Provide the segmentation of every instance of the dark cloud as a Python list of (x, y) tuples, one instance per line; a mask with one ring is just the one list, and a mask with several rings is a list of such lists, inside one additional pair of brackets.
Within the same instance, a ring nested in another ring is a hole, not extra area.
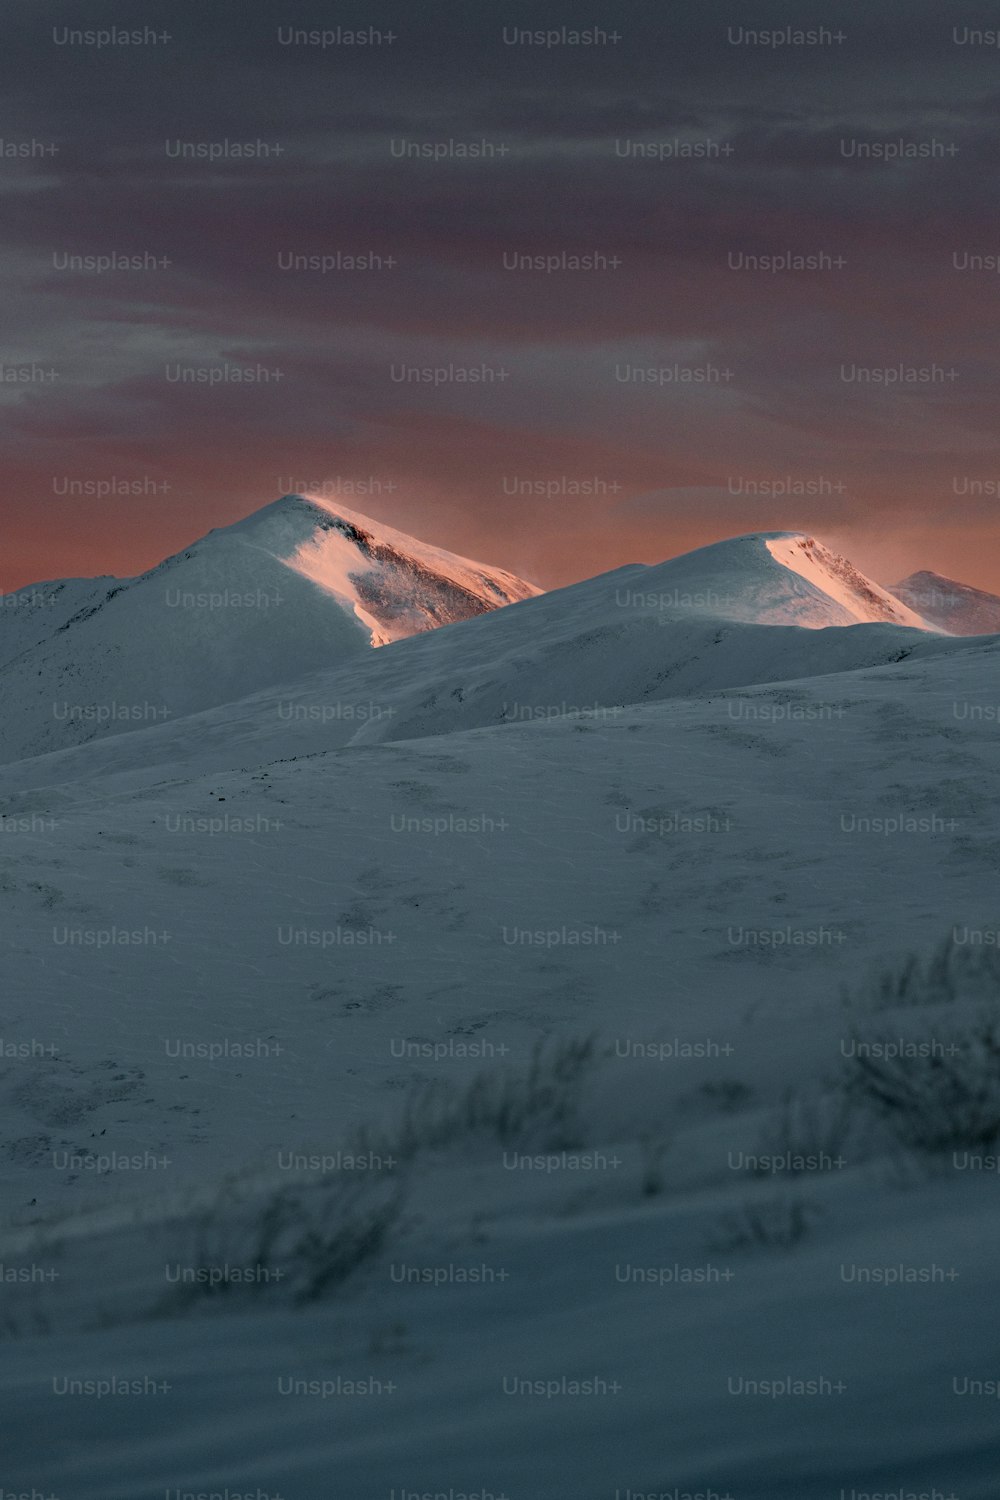
[[(750, 46), (742, 7), (618, 0), (605, 6), (371, 3), (330, 8), (326, 3), (87, 5), (41, 2), (0, 20), (1, 363), (7, 372), (56, 371), (0, 384), (7, 471), (1, 587), (64, 572), (135, 569), (272, 497), (282, 477), (386, 476), (393, 488), (373, 490), (369, 508), (389, 521), (554, 582), (750, 528), (799, 525), (849, 538), (873, 569), (904, 558), (1000, 588), (1000, 530), (988, 505), (962, 492), (962, 477), (997, 478), (995, 312), (999, 275), (964, 257), (1000, 256), (994, 205), (1000, 54), (973, 35), (997, 25), (991, 4), (970, 4), (954, 17), (933, 0), (820, 5), (805, 22), (794, 4), (755, 4), (753, 29), (820, 27), (844, 38), (810, 46)], [(102, 476), (123, 471), (170, 480), (154, 503), (109, 500), (80, 507), (53, 494), (53, 475)], [(513, 472), (530, 479), (600, 475), (618, 488), (531, 505), (504, 487)], [(594, 47), (506, 45), (512, 31), (594, 27), (619, 37)], [(396, 34), (391, 45), (282, 45), (283, 34), (331, 27)], [(171, 35), (139, 46), (77, 46), (67, 32), (114, 27)], [(508, 269), (514, 257), (614, 257), (603, 271)], [(797, 475), (818, 480), (809, 495), (748, 494), (741, 480)], [(395, 380), (401, 367), (493, 371), (483, 382)], [(391, 257), (379, 270), (297, 268), (291, 257)], [(167, 373), (237, 368), (280, 372), (280, 377), (209, 384)], [(69, 257), (148, 256), (143, 269), (77, 270)], [(821, 269), (772, 271), (759, 264), (779, 256), (821, 256)], [(444, 159), (398, 154), (437, 146)]]

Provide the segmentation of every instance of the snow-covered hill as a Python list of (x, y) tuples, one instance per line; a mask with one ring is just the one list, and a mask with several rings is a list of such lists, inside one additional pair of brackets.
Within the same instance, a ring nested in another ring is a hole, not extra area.
[(11, 760), (178, 719), (198, 710), (233, 701), (266, 686), (366, 654), (370, 647), (483, 613), (539, 592), (522, 580), (430, 546), (326, 501), (288, 495), (233, 526), (215, 531), (140, 577), (36, 585), (20, 590), (0, 612), (0, 694), (18, 707), (0, 726), (0, 759)]
[(912, 574), (890, 588), (890, 592), (910, 608), (919, 612), (937, 628), (959, 636), (990, 634), (1000, 631), (1000, 597), (948, 578), (931, 571), (923, 570)]
[[(857, 1037), (934, 1042), (962, 1073), (940, 1109), (966, 1139), (1000, 1094), (970, 1045), (996, 994), (999, 791), (994, 773), (1000, 638), (942, 635), (809, 537), (777, 532), (734, 539), (651, 568), (635, 566), (370, 648), (373, 638), (487, 599), (463, 562), (436, 563), (347, 518), (284, 502), (206, 540), (108, 600), (81, 587), (49, 636), (23, 648), (44, 674), (65, 637), (119, 646), (103, 667), (140, 671), (130, 640), (98, 623), (116, 618), (149, 644), (148, 579), (265, 575), (323, 622), (337, 653), (318, 662), (278, 632), (270, 687), (132, 732), (0, 766), (0, 879), (5, 1009), (0, 1044), (0, 1332), (6, 1486), (85, 1500), (170, 1494), (546, 1496), (556, 1500), (695, 1494), (781, 1500), (892, 1492), (986, 1500), (995, 1493), (994, 1400), (958, 1399), (954, 1382), (996, 1379), (989, 1299), (996, 1177), (905, 1144), (847, 1083)], [(246, 633), (208, 621), (204, 653), (247, 646)], [(858, 1277), (938, 1266), (933, 1284)], [(926, 984), (909, 958), (944, 942)], [(357, 587), (355, 553), (382, 581)], [(906, 982), (873, 983), (887, 964)]]
[[(128, 774), (97, 775), (88, 746), (74, 753), (93, 774), (42, 790), (15, 792), (17, 766), (0, 773), (8, 835), (0, 837), (0, 870), (6, 913), (7, 1036), (27, 1034), (42, 1014), (60, 1055), (38, 1060), (35, 1089), (13, 1068), (3, 1118), (21, 1145), (8, 1168), (7, 1189), (21, 1179), (44, 1208), (127, 1190), (128, 1180), (78, 1178), (72, 1188), (44, 1161), (44, 1145), (79, 1144), (92, 1097), (112, 1105), (123, 1143), (171, 1147), (179, 1174), (238, 1160), (252, 1112), (275, 1143), (293, 1114), (304, 1137), (363, 1118), (405, 1073), (388, 1048), (399, 1029), (475, 1035), (484, 1016), (522, 1056), (540, 1027), (644, 1026), (727, 1013), (738, 973), (740, 1005), (801, 1003), (802, 955), (733, 949), (726, 927), (845, 931), (846, 941), (818, 943), (807, 972), (832, 987), (955, 920), (993, 926), (995, 833), (1000, 791), (989, 772), (996, 727), (952, 713), (956, 697), (974, 703), (999, 665), (996, 639), (882, 666), (576, 716), (347, 748), (243, 742), (236, 767), (221, 768), (218, 737), (194, 728), (199, 754), (181, 773), (142, 763), (144, 735), (130, 736), (135, 759)], [(260, 1070), (267, 1086), (237, 1114), (214, 1069), (195, 1069), (178, 1096), (178, 1069), (157, 1037), (240, 1037), (279, 1034), (287, 1050)], [(503, 943), (502, 929), (581, 929), (591, 924), (623, 936), (616, 943)], [(925, 814), (933, 826), (907, 834), (851, 832), (852, 818)], [(131, 1061), (122, 1098), (101, 1083), (100, 1057)], [(145, 935), (141, 943), (73, 939), (114, 930)], [(175, 1133), (173, 1118), (191, 1108), (201, 1124)], [(670, 984), (647, 978), (668, 965)]]
[[(339, 672), (339, 704), (377, 703), (383, 710), (360, 719), (353, 708), (338, 719), (339, 730), (383, 738), (548, 714), (554, 705), (617, 704), (884, 660), (905, 646), (901, 636), (805, 641), (800, 632), (861, 623), (931, 630), (926, 621), (812, 538), (793, 533), (761, 533), (718, 543), (655, 566), (630, 566), (546, 595), (521, 579), (443, 551), (325, 501), (289, 495), (231, 527), (219, 530), (135, 580), (36, 586), (21, 595), (41, 603), (0, 616), (0, 688), (20, 709), (0, 726), (0, 760), (8, 762), (160, 725), (178, 725), (179, 740), (186, 741), (185, 717), (327, 668)], [(795, 627), (782, 638), (733, 630), (736, 625)], [(484, 628), (428, 640), (440, 627), (478, 622)], [(372, 662), (369, 646), (392, 644), (385, 661)], [(519, 603), (497, 626), (496, 610)]]
[[(399, 742), (258, 756), (249, 737), (241, 767), (218, 770), (219, 741), (191, 725), (200, 760), (172, 779), (139, 767), (145, 734), (132, 736), (131, 785), (95, 774), (90, 746), (62, 757), (64, 787), (7, 799), (0, 865), (5, 907), (5, 1044), (0, 1087), (4, 1266), (41, 1278), (6, 1288), (7, 1485), (94, 1500), (110, 1489), (146, 1500), (168, 1491), (261, 1490), (326, 1500), (333, 1470), (345, 1495), (440, 1492), (609, 1497), (622, 1490), (804, 1500), (895, 1487), (986, 1500), (995, 1481), (988, 1402), (955, 1399), (951, 1378), (993, 1376), (992, 1327), (983, 1317), (995, 1199), (986, 1174), (932, 1170), (877, 1136), (835, 1085), (853, 1034), (948, 1038), (969, 1007), (843, 1003), (842, 986), (864, 996), (869, 971), (951, 935), (995, 932), (996, 827), (995, 725), (953, 710), (995, 696), (998, 643), (925, 639), (939, 648), (883, 665), (688, 699)], [(411, 1173), (330, 1166), (362, 1120), (387, 1129), (420, 1079), (459, 1089), (484, 1067), (529, 1072), (534, 1042), (593, 1033), (607, 1051), (578, 1120), (561, 1112), (555, 1132), (505, 1141), (472, 1123), (433, 1136), (434, 1108), (410, 1117), (431, 1142)], [(273, 1193), (318, 1216), (346, 1278), (298, 1309), (282, 1281), (184, 1301), (167, 1275), (258, 1265)], [(841, 1268), (905, 1265), (956, 1271), (942, 1286), (847, 1285)], [(729, 1380), (825, 1380), (818, 1400), (736, 1399)], [(844, 1168), (734, 1168), (733, 1154), (788, 1151), (842, 1153)], [(63, 1396), (53, 1380), (151, 1380), (149, 1399)], [(407, 1209), (381, 1242), (364, 1214), (406, 1178)], [(519, 1381), (555, 1381), (556, 1396), (519, 1394)], [(593, 1396), (560, 1395), (563, 1383), (598, 1379)], [(240, 1192), (261, 1206), (242, 1229)]]
[(166, 776), (198, 761), (209, 743), (219, 768), (355, 743), (369, 744), (556, 717), (614, 716), (624, 705), (715, 693), (732, 687), (838, 672), (957, 649), (952, 637), (880, 620), (854, 625), (852, 615), (873, 607), (832, 597), (834, 587), (845, 593), (830, 565), (829, 592), (775, 558), (770, 548), (808, 541), (778, 534), (732, 539), (650, 567), (634, 565), (466, 621), (343, 658), (335, 667), (279, 682), (275, 687), (188, 719), (171, 720), (64, 755), (38, 756), (6, 771), (7, 785), (35, 786), (142, 765), (157, 765)]

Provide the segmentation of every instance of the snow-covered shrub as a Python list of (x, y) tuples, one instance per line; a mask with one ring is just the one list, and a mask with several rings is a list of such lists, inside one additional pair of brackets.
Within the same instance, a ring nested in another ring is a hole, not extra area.
[(497, 1069), (479, 1074), (464, 1087), (439, 1080), (417, 1087), (409, 1097), (397, 1128), (384, 1144), (399, 1159), (407, 1163), (424, 1150), (434, 1150), (482, 1135), (506, 1145), (534, 1145), (548, 1151), (575, 1149), (583, 1142), (580, 1103), (583, 1084), (596, 1059), (596, 1038), (536, 1043), (527, 1071)]
[(746, 1203), (738, 1209), (721, 1216), (708, 1246), (718, 1254), (755, 1248), (788, 1249), (796, 1245), (809, 1233), (820, 1212), (816, 1206), (796, 1195), (779, 1195)]
[(190, 1264), (196, 1275), (182, 1279), (167, 1302), (167, 1309), (196, 1299), (259, 1295), (267, 1289), (272, 1298), (302, 1303), (316, 1300), (337, 1288), (385, 1247), (402, 1211), (406, 1187), (402, 1178), (366, 1172), (340, 1175), (294, 1187), (283, 1187), (235, 1205), (226, 1195), (201, 1218), (196, 1233), (196, 1253)]
[(882, 971), (872, 985), (852, 996), (845, 995), (845, 1003), (852, 1008), (881, 1010), (907, 1006), (933, 1006), (956, 1001), (1000, 998), (1000, 949), (990, 946), (975, 946), (958, 943), (950, 935), (925, 958), (912, 955), (902, 962)]
[(902, 1047), (894, 1039), (865, 1037), (847, 1063), (847, 1095), (861, 1101), (877, 1115), (903, 1144), (933, 1154), (958, 1149), (988, 1149), (1000, 1139), (1000, 1016), (984, 1015), (964, 1025), (938, 1029), (935, 1038)]
[(764, 1125), (756, 1147), (756, 1156), (764, 1164), (757, 1175), (778, 1173), (788, 1176), (806, 1175), (812, 1172), (838, 1169), (844, 1165), (858, 1142), (859, 1132), (851, 1102), (840, 1090), (812, 1095), (788, 1089), (777, 1109)]

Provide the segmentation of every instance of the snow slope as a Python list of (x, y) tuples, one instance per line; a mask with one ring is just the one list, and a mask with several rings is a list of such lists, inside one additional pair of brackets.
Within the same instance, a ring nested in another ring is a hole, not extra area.
[[(933, 628), (927, 620), (861, 573), (846, 559), (832, 552), (814, 538), (796, 534), (767, 539), (767, 547), (772, 557), (812, 586), (822, 597), (818, 600), (808, 593), (801, 599), (799, 623), (813, 625), (840, 624), (880, 621), (920, 628)], [(840, 609), (841, 618), (830, 618), (830, 601)]]
[[(604, 1500), (714, 1493), (738, 1500), (810, 1500), (892, 1491), (985, 1500), (995, 1493), (995, 1401), (957, 1395), (953, 1382), (997, 1376), (988, 1302), (996, 1224), (995, 1177), (906, 1151), (843, 1090), (844, 1046), (859, 1035), (945, 1039), (996, 1001), (998, 930), (1000, 791), (995, 774), (999, 637), (957, 638), (885, 619), (865, 580), (794, 535), (771, 534), (729, 541), (653, 568), (636, 567), (385, 645), (341, 612), (362, 645), (329, 665), (188, 717), (0, 767), (0, 881), (6, 918), (0, 1076), (3, 1485), (74, 1500), (240, 1491), (305, 1500), (421, 1495)], [(595, 1035), (592, 1069), (575, 1104), (560, 1073), (546, 1130), (482, 1128), (483, 1086), (448, 1131), (434, 1128), (443, 1104), (485, 1068), (531, 1076), (533, 1048)], [(254, 1267), (265, 1256), (276, 1193), (318, 1219), (339, 1275), (302, 1307), (285, 1280), (183, 1301), (168, 1268)], [(871, 977), (940, 941), (969, 974), (960, 996), (893, 1005)], [(390, 1166), (308, 1165), (352, 1146), (362, 1125), (420, 1146)], [(852, 1283), (844, 1269), (940, 1266), (941, 1284)], [(825, 1381), (817, 1396), (745, 1395), (739, 1381)], [(61, 1394), (73, 1379), (138, 1380), (142, 1395)], [(380, 1240), (364, 1210), (399, 1189), (402, 1211)], [(795, 1150), (815, 1164), (748, 1167), (742, 1157)], [(285, 1391), (288, 1381), (334, 1381), (329, 1395)], [(321, 565), (340, 588), (336, 552)]]
[(365, 654), (372, 645), (486, 611), (538, 592), (512, 575), (477, 565), (323, 501), (288, 495), (236, 525), (215, 532), (136, 579), (36, 586), (18, 592), (23, 604), (0, 611), (0, 692), (19, 707), (0, 730), (0, 757), (9, 760), (173, 720), (324, 666)]
[(0, 668), (51, 638), (77, 613), (97, 605), (108, 589), (118, 584), (119, 580), (109, 575), (94, 579), (74, 579), (40, 582), (0, 596)]
[[(86, 1143), (93, 1121), (116, 1121), (122, 1149), (166, 1149), (175, 1162), (169, 1179), (225, 1170), (280, 1142), (288, 1129), (312, 1141), (384, 1108), (410, 1071), (390, 1056), (392, 1036), (478, 1036), (483, 1022), (523, 1058), (538, 1030), (600, 1026), (673, 1029), (763, 1004), (784, 1020), (803, 1003), (803, 986), (861, 977), (874, 959), (921, 944), (956, 922), (995, 927), (995, 724), (954, 717), (954, 701), (983, 702), (1000, 657), (996, 640), (934, 657), (789, 683), (627, 708), (614, 715), (504, 726), (412, 741), (246, 757), (238, 769), (219, 770), (212, 738), (199, 736), (202, 762), (166, 779), (156, 766), (3, 797), (11, 830), (0, 838), (0, 874), (10, 930), (4, 941), (8, 1036), (31, 1035), (40, 1016), (60, 1054), (8, 1072), (1, 1110), (10, 1144), (2, 1185), (19, 1206), (37, 1195), (41, 1211), (156, 1184), (53, 1171), (47, 1152)], [(274, 1036), (286, 1050), (265, 1060), (186, 1068), (165, 1055), (165, 1038)], [(786, 926), (846, 933), (804, 955), (730, 945), (726, 929)], [(905, 813), (941, 820), (922, 834), (886, 836), (841, 829), (841, 818)], [(582, 930), (595, 925), (621, 940), (553, 946), (503, 942), (502, 930)]]
[[(995, 1482), (992, 1404), (952, 1394), (952, 1378), (994, 1376), (995, 1340), (985, 1306), (996, 1220), (993, 1179), (900, 1162), (853, 1117), (842, 1170), (757, 1175), (730, 1167), (730, 1154), (780, 1145), (789, 1081), (807, 1103), (793, 1140), (824, 1139), (823, 1105), (853, 1030), (940, 1036), (953, 1015), (845, 1010), (840, 986), (861, 992), (871, 969), (960, 929), (994, 930), (1000, 794), (994, 774), (996, 724), (953, 711), (995, 696), (999, 643), (994, 639), (841, 673), (576, 717), (286, 756), (220, 773), (210, 737), (185, 776), (123, 787), (94, 775), (36, 799), (29, 827), (4, 834), (6, 1041), (41, 1043), (42, 1052), (3, 1059), (3, 1264), (57, 1271), (56, 1279), (7, 1288), (5, 1483), (80, 1499), (248, 1489), (318, 1500), (335, 1491), (366, 1499), (401, 1490), (590, 1497), (714, 1489), (747, 1500), (807, 1500), (894, 1487), (985, 1500)], [(217, 1220), (204, 1231), (197, 1206), (231, 1180), (275, 1182), (281, 1152), (335, 1152), (360, 1120), (391, 1121), (416, 1078), (461, 1082), (486, 1065), (527, 1067), (535, 1038), (593, 1032), (613, 1051), (587, 1095), (581, 1146), (595, 1153), (593, 1170), (515, 1171), (488, 1136), (430, 1152), (418, 1165), (399, 1232), (337, 1291), (296, 1310), (281, 1285), (164, 1312), (165, 1266), (253, 1262), (255, 1242)], [(850, 1286), (841, 1269), (905, 1264), (956, 1270), (941, 1286)], [(729, 1380), (793, 1378), (844, 1383), (818, 1399), (736, 1397)], [(113, 1377), (165, 1383), (146, 1398), (59, 1396), (54, 1380)], [(396, 1265), (434, 1269), (487, 1265), (506, 1279), (438, 1286), (394, 1281)], [(606, 1380), (594, 1397), (507, 1395), (506, 1381)], [(367, 1396), (283, 1395), (279, 1381), (378, 1381)], [(142, 931), (145, 941), (116, 949), (62, 941), (65, 932)], [(809, 1226), (800, 1241), (752, 1243), (756, 1215), (777, 1234), (799, 1212)], [(676, 1265), (731, 1274), (707, 1286), (670, 1281)], [(136, 1155), (140, 1170), (88, 1166), (103, 1151)], [(620, 1281), (619, 1267), (664, 1273), (664, 1281)], [(622, 1058), (619, 1043), (663, 1051)]]
[(915, 572), (890, 588), (890, 592), (911, 608), (920, 611), (935, 627), (960, 636), (986, 634), (1000, 631), (1000, 597), (929, 571)]
[(294, 572), (313, 580), (355, 614), (371, 632), (371, 644), (380, 645), (473, 616), (540, 593), (540, 589), (503, 570), (491, 568), (422, 542), (388, 526), (321, 498), (288, 496), (232, 528), (236, 533), (277, 552)]

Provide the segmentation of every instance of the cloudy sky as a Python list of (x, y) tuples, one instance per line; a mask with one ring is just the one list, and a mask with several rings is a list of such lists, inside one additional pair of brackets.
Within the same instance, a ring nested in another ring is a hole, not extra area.
[[(0, 395), (4, 464), (0, 589), (72, 574), (133, 573), (290, 489), (311, 487), (417, 535), (554, 585), (634, 560), (653, 561), (735, 532), (783, 528), (814, 530), (885, 581), (924, 566), (1000, 591), (998, 384), (1000, 61), (994, 5), (884, 0), (810, 6), (690, 0), (607, 0), (607, 4), (274, 0), (108, 4), (35, 0), (0, 19), (0, 185)], [(130, 42), (85, 34), (113, 28), (139, 34)], [(783, 36), (807, 23), (819, 37)]]

